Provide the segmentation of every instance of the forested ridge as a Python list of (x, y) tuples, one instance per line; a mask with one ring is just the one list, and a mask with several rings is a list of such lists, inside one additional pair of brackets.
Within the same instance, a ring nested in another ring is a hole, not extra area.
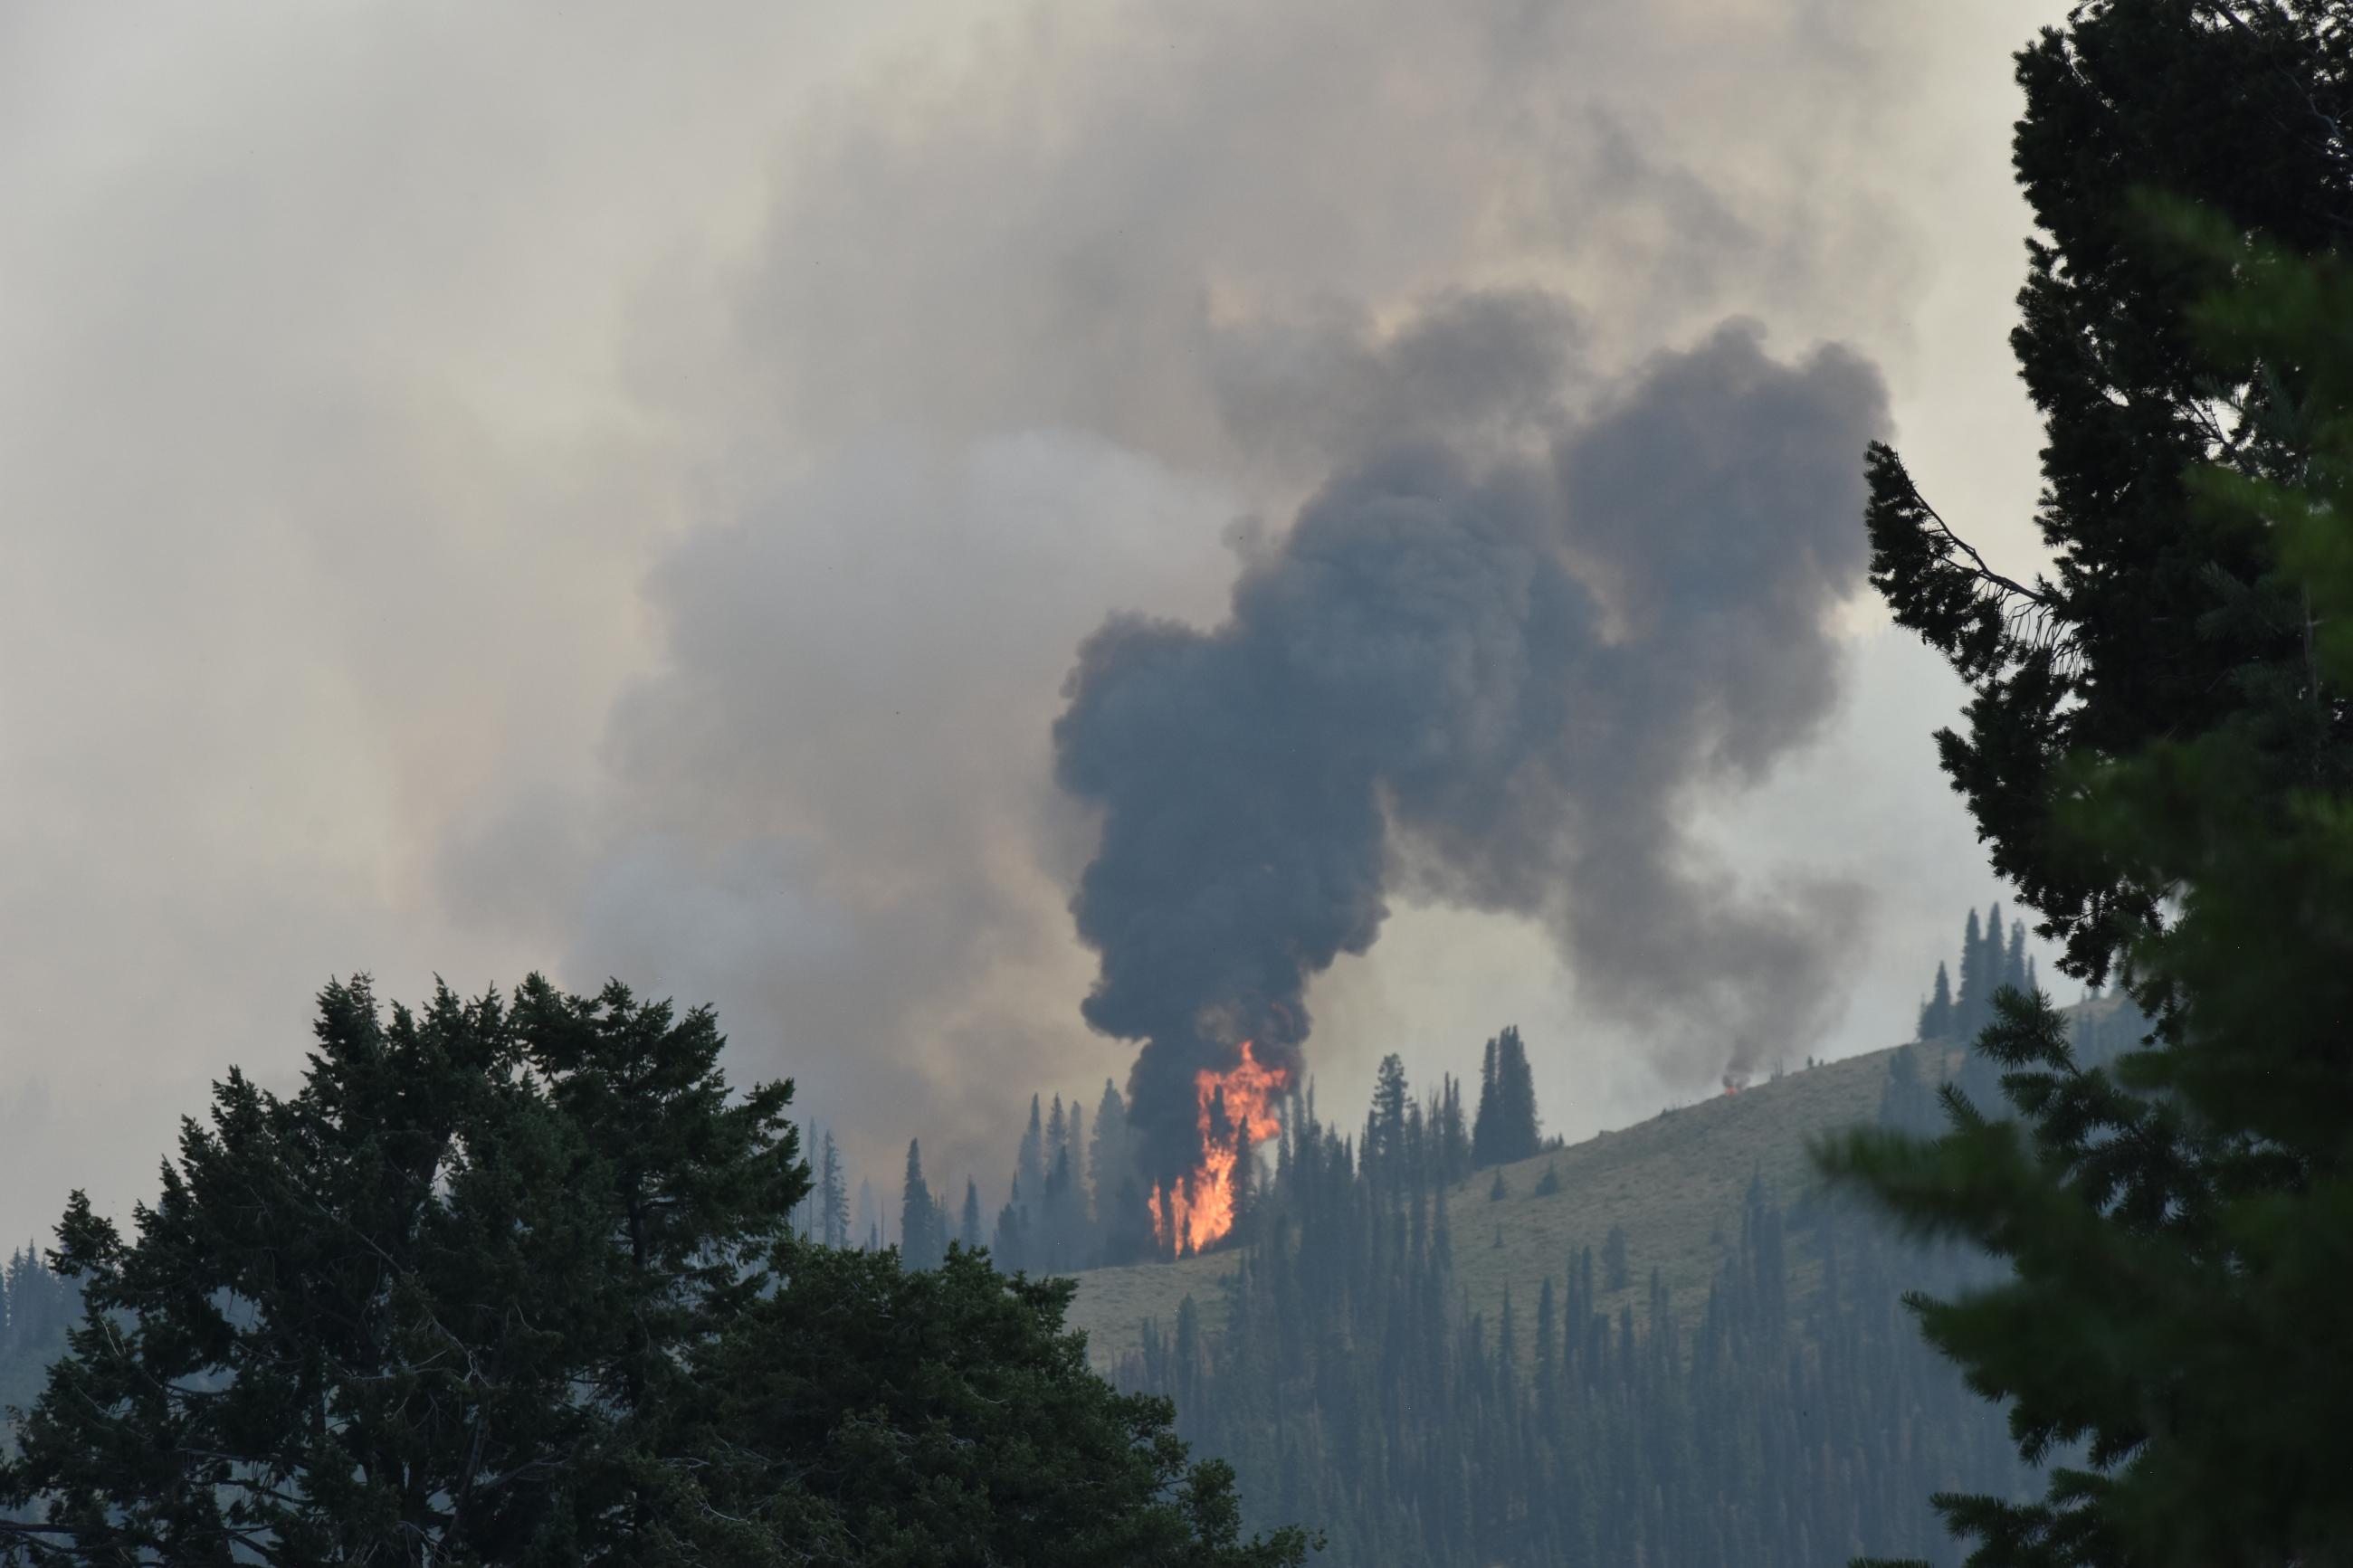
[[(1440, 1096), (1407, 1100), (1396, 1072), (1364, 1126), (1342, 1131), (1294, 1102), (1274, 1174), (1219, 1289), (1146, 1325), (1117, 1362), (1121, 1383), (1174, 1397), (1185, 1436), (1235, 1464), (1250, 1509), (1324, 1524), (1335, 1563), (1467, 1564), (1607, 1562), (1710, 1564), (1812, 1563), (1894, 1550), (1953, 1562), (1928, 1497), (1954, 1489), (2018, 1496), (2033, 1486), (1996, 1407), (1967, 1389), (1953, 1366), (1925, 1345), (1900, 1300), (1906, 1290), (1947, 1291), (1992, 1278), (1983, 1259), (1904, 1243), (1883, 1221), (1804, 1183), (1778, 1188), (1753, 1177), (1710, 1239), (1721, 1261), (1695, 1299), (1679, 1299), (1641, 1259), (1646, 1238), (1613, 1228), (1549, 1259), (1513, 1258), (1514, 1272), (1538, 1281), (1479, 1308), (1463, 1281), (1462, 1258), (1504, 1240)], [(1888, 1053), (1878, 1119), (1895, 1128), (1933, 1122), (1940, 1079), (1979, 1079), (1987, 1069), (1941, 1041)], [(2138, 1018), (2111, 1001), (2079, 1010), (2079, 1044), (2095, 1060), (2137, 1040)]]
[(41, 1373), (48, 1362), (64, 1350), (66, 1331), (81, 1310), (79, 1295), (70, 1283), (47, 1268), (37, 1249), (28, 1244), (12, 1253), (0, 1269), (0, 1426), (5, 1426), (7, 1409), (28, 1402), (38, 1390)]

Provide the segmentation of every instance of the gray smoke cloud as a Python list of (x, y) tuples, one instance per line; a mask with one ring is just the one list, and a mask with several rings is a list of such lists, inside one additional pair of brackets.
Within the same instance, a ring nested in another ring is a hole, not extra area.
[[(1095, 968), (1067, 912), (1099, 824), (1056, 790), (1050, 735), (1072, 648), (1117, 605), (1208, 626), (1228, 603), (1235, 538), (1261, 563), (1303, 500), (1334, 472), (1404, 441), (1438, 442), (1473, 477), (1599, 417), (1641, 357), (1749, 312), (1789, 342), (1852, 342), (1890, 372), (1909, 452), (1942, 502), (2031, 558), (2035, 426), (2004, 349), (2024, 216), (2002, 153), (2016, 101), (2006, 55), (2040, 15), (2014, 4), (1915, 13), (1844, 0), (1611, 5), (1548, 0), (707, 0), (692, 25), (625, 0), (480, 7), (438, 0), (225, 1), (171, 14), (0, 1), (0, 1237), (41, 1235), (77, 1184), (110, 1214), (152, 1194), (156, 1153), (230, 1061), (276, 1085), (300, 1074), (318, 984), (365, 967), (390, 995), (510, 982), (533, 967), (717, 1005), (738, 1079), (790, 1074), (862, 1171), (891, 1177), (914, 1132), (941, 1176), (977, 1173), (993, 1206), (1032, 1089), (1087, 1092), (1125, 1063), (1071, 1006)], [(1966, 816), (1937, 783), (1925, 731), (1956, 699), (1941, 665), (1855, 616), (1853, 701), (1815, 750), (1706, 808), (1734, 862), (1848, 864), (1880, 891), (1842, 1051), (1877, 1044), (1951, 937), (1948, 911), (1991, 896)], [(1631, 1055), (1545, 950), (1544, 926), (1416, 903), (1458, 872), (1389, 823), (1387, 941), (1315, 988), (1326, 1102), (1356, 1100), (1386, 1049), (1433, 1075), (1509, 1016), (1529, 1027), (1550, 1126), (1578, 1136), (1699, 1087)], [(1789, 794), (1835, 755), (1840, 808)]]
[[(1072, 903), (1080, 934), (1102, 963), (1083, 1016), (1099, 1031), (1144, 1042), (1130, 1081), (1149, 1175), (1169, 1181), (1196, 1161), (1195, 1073), (1230, 1068), (1245, 1038), (1266, 1063), (1301, 1072), (1309, 979), (1376, 941), (1395, 888), (1550, 921), (1586, 994), (1672, 1053), (1714, 1053), (1743, 1070), (1761, 1045), (1803, 1046), (1841, 996), (1832, 959), (1852, 933), (1860, 895), (1833, 886), (1746, 898), (1694, 846), (1688, 821), (1706, 791), (1754, 784), (1827, 718), (1840, 687), (1833, 613), (1862, 584), (1856, 453), (1886, 426), (1885, 393), (1873, 366), (1835, 345), (1788, 364), (1768, 356), (1753, 324), (1734, 322), (1689, 352), (1662, 356), (1553, 440), (1544, 458), (1479, 460), (1419, 432), (1352, 462), (1307, 502), (1286, 538), (1244, 570), (1225, 624), (1205, 633), (1160, 618), (1115, 616), (1082, 645), (1055, 733), (1059, 783), (1102, 811), (1102, 842)], [(1506, 402), (1527, 405), (1524, 353), (1497, 355)], [(1476, 358), (1452, 374), (1476, 382)]]

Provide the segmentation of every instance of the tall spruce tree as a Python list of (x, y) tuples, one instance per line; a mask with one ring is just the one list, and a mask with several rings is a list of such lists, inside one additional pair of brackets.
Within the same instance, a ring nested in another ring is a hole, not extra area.
[(1940, 961), (1936, 968), (1932, 992), (1920, 1015), (1915, 1037), (1921, 1040), (1942, 1039), (1954, 1032), (1955, 1005), (1946, 964)]
[(1471, 1139), (1462, 1110), (1460, 1081), (1450, 1074), (1443, 1076), (1433, 1126), (1440, 1156), (1440, 1167), (1446, 1183), (1456, 1182), (1472, 1167)]
[(1471, 1133), (1471, 1157), (1473, 1166), (1481, 1169), (1496, 1163), (1502, 1105), (1498, 1089), (1498, 1041), (1491, 1037), (1484, 1045), (1480, 1075), (1480, 1090)]
[(1129, 1144), (1125, 1104), (1114, 1083), (1107, 1078), (1094, 1116), (1088, 1154), (1088, 1171), (1093, 1203), (1092, 1256), (1103, 1262), (1117, 1264), (1140, 1258), (1150, 1237), (1148, 1217), (1144, 1219), (1141, 1243), (1134, 1232), (1142, 1200)]
[(1479, 1169), (1531, 1157), (1541, 1147), (1532, 1068), (1517, 1028), (1512, 1026), (1487, 1042), (1482, 1058), (1481, 1094), (1472, 1133), (1472, 1163)]
[(906, 1267), (918, 1269), (934, 1267), (944, 1250), (944, 1237), (937, 1233), (936, 1205), (922, 1168), (919, 1141), (911, 1139), (906, 1157), (902, 1190), (900, 1249)]
[(1000, 1208), (991, 1239), (990, 1252), (996, 1266), (1008, 1272), (1018, 1274), (1028, 1269), (1028, 1239), (1025, 1234), (1024, 1211), (1017, 1188)]
[(850, 1218), (845, 1176), (833, 1137), (829, 1130), (824, 1134), (818, 1194), (820, 1224), (819, 1236), (825, 1245), (838, 1248), (849, 1244)]
[(1395, 1053), (1385, 1056), (1378, 1068), (1371, 1109), (1368, 1113), (1365, 1153), (1367, 1168), (1383, 1176), (1405, 1158), (1406, 1110), (1409, 1100), (1403, 1060)]
[(1091, 1146), (1085, 1133), (1083, 1112), (1078, 1098), (1073, 1096), (1068, 1111), (1064, 1148), (1071, 1170), (1074, 1223), (1078, 1235), (1073, 1245), (1082, 1255), (1092, 1252), (1085, 1235), (1092, 1227), (1093, 1219), (1093, 1197), (1089, 1174)]
[(1499, 1038), (1499, 1082), (1503, 1094), (1503, 1112), (1499, 1128), (1499, 1152), (1506, 1162), (1533, 1157), (1541, 1148), (1541, 1123), (1535, 1089), (1532, 1067), (1522, 1035), (1515, 1026), (1506, 1027)]
[(957, 1234), (959, 1241), (968, 1250), (977, 1249), (985, 1244), (982, 1210), (976, 1181), (968, 1176), (966, 1192), (963, 1203)]
[(1015, 1184), (1021, 1194), (1033, 1204), (1042, 1195), (1050, 1159), (1043, 1128), (1039, 1096), (1033, 1094), (1028, 1126), (1020, 1142), (1017, 1161)]
[(2013, 344), (2048, 432), (2042, 529), (2056, 567), (2031, 584), (1996, 572), (1933, 510), (1888, 449), (1870, 454), (1874, 579), (1894, 607), (1975, 686), (1967, 731), (1937, 740), (2000, 870), (2064, 948), (2062, 970), (2095, 984), (2112, 973), (2156, 1025), (2147, 1048), (2088, 1066), (2046, 1003), (2011, 992), (1978, 1047), (2003, 1067), (2016, 1124), (1952, 1097), (1950, 1131), (1935, 1142), (1857, 1133), (1829, 1152), (1829, 1163), (1922, 1231), (1967, 1237), (2007, 1261), (2014, 1278), (1996, 1289), (1919, 1304), (1926, 1330), (1987, 1394), (2008, 1400), (2022, 1452), (2082, 1442), (2085, 1464), (2056, 1471), (2041, 1503), (1959, 1496), (1939, 1500), (1982, 1564), (2322, 1563), (2353, 1559), (2353, 1445), (2340, 1415), (2353, 1393), (2338, 1307), (2352, 1284), (2352, 968), (2343, 933), (2353, 921), (2353, 288), (2337, 258), (2353, 210), (2353, 171), (2339, 128), (2353, 110), (2353, 42), (2339, 5), (2116, 2), (2080, 6), (2021, 55), (2017, 167), (2040, 226)]
[(1973, 907), (1967, 917), (1960, 957), (1959, 988), (1955, 1009), (1955, 1025), (1957, 1032), (1970, 1036), (1981, 1026), (1993, 984), (1987, 971), (1984, 952), (1985, 943), (1977, 910)]
[(1081, 1266), (1077, 1249), (1079, 1202), (1072, 1162), (1067, 1143), (1056, 1142), (1047, 1180), (1043, 1204), (1039, 1213), (1039, 1245), (1035, 1266), (1046, 1272), (1067, 1273)]

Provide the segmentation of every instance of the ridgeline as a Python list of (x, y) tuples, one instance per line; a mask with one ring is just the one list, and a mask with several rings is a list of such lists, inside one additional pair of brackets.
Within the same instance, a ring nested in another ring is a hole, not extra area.
[[(1755, 1177), (1787, 1199), (1811, 1184), (1806, 1140), (1876, 1115), (1896, 1050), (1889, 1048), (1760, 1080), (1740, 1093), (1716, 1096), (1569, 1146), (1466, 1176), (1447, 1185), (1456, 1277), (1473, 1310), (1494, 1319), (1507, 1284), (1523, 1305), (1532, 1305), (1546, 1276), (1557, 1278), (1572, 1247), (1602, 1247), (1613, 1227), (1628, 1237), (1628, 1281), (1620, 1289), (1602, 1289), (1596, 1304), (1613, 1317), (1621, 1305), (1641, 1306), (1654, 1268), (1686, 1317), (1704, 1308), (1706, 1288), (1736, 1240), (1743, 1197)], [(1109, 1367), (1137, 1348), (1143, 1321), (1171, 1324), (1185, 1296), (1208, 1309), (1236, 1269), (1240, 1252), (1221, 1249), (1189, 1258), (1083, 1271), (1070, 1322), (1087, 1331), (1096, 1364)], [(1557, 1172), (1557, 1189), (1543, 1193), (1548, 1172)], [(1507, 1195), (1490, 1197), (1499, 1174)]]
[[(1978, 1105), (2000, 1111), (1991, 1067), (1947, 1037), (1793, 1072), (1580, 1143), (1476, 1169), (1450, 1095), (1415, 1103), (1395, 1089), (1349, 1137), (1293, 1103), (1274, 1173), (1229, 1249), (1179, 1261), (1085, 1272), (1073, 1321), (1090, 1331), (1090, 1353), (1121, 1385), (1173, 1398), (1181, 1436), (1237, 1469), (1250, 1518), (1299, 1520), (1330, 1532), (1330, 1564), (1672, 1563), (1683, 1568), (1754, 1568), (1895, 1553), (1948, 1564), (1959, 1555), (1926, 1501), (1940, 1490), (2023, 1497), (2040, 1483), (2013, 1453), (2001, 1411), (1969, 1392), (1899, 1303), (1909, 1289), (1947, 1296), (1996, 1278), (1987, 1259), (1902, 1242), (1879, 1217), (1822, 1190), (1807, 1153), (1810, 1140), (1863, 1122), (1915, 1129), (1935, 1121), (1935, 1086), (1949, 1077)], [(2072, 1010), (2080, 1056), (2096, 1061), (2141, 1032), (2135, 1014), (2102, 1000)]]

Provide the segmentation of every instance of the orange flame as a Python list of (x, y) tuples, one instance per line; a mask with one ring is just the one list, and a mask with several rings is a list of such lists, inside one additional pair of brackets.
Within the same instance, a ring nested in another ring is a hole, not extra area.
[(1235, 1223), (1236, 1168), (1245, 1133), (1253, 1148), (1276, 1136), (1281, 1129), (1272, 1108), (1290, 1080), (1288, 1070), (1258, 1064), (1250, 1041), (1240, 1046), (1240, 1062), (1224, 1074), (1204, 1068), (1196, 1075), (1199, 1129), (1204, 1151), (1199, 1163), (1166, 1192), (1155, 1184), (1150, 1197), (1155, 1235), (1165, 1247), (1174, 1242), (1179, 1251), (1198, 1252), (1225, 1237)]

